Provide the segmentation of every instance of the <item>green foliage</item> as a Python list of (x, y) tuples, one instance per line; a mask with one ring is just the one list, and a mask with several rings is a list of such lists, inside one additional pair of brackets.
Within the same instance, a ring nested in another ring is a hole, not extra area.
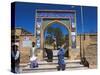
[(49, 44), (49, 45), (53, 43), (54, 42), (53, 37), (57, 38), (56, 39), (57, 47), (62, 45), (65, 41), (65, 37), (62, 31), (59, 27), (55, 28), (51, 27), (48, 27), (46, 31), (47, 31), (46, 40), (45, 39), (45, 44)]

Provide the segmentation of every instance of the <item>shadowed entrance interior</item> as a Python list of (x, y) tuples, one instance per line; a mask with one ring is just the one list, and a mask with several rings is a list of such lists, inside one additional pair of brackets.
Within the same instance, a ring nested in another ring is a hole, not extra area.
[[(44, 57), (47, 56), (47, 53), (51, 53), (51, 55), (49, 54), (51, 57), (53, 52), (53, 56), (53, 57), (57, 56), (58, 51), (59, 47), (60, 47), (64, 44), (66, 45), (64, 46), (65, 52), (65, 57), (69, 57), (69, 32), (67, 27), (63, 25), (60, 21), (52, 21), (52, 22), (48, 24), (46, 28), (44, 30), (44, 48), (43, 46), (44, 50), (43, 54), (44, 52)], [(48, 52), (45, 50), (50, 50)], [(51, 50), (52, 52), (50, 52)]]

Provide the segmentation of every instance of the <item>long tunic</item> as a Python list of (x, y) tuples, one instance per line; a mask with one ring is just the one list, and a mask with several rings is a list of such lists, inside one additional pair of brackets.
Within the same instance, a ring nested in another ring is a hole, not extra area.
[(65, 63), (64, 59), (65, 51), (63, 48), (60, 48), (58, 54), (58, 64), (60, 65), (64, 65)]
[(33, 46), (31, 53), (32, 51), (32, 54), (30, 60), (31, 61), (33, 61), (37, 59), (36, 55), (35, 57), (35, 52), (36, 48), (34, 47)]

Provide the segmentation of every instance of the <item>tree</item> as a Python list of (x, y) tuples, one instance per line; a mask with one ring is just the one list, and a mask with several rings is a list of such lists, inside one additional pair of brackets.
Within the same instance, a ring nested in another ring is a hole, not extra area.
[(55, 28), (54, 31), (54, 36), (56, 37), (57, 49), (58, 47), (59, 46), (62, 44), (62, 40), (63, 34), (60, 28)]
[[(47, 34), (46, 35), (46, 42), (44, 42), (50, 45), (53, 43), (54, 43), (54, 38), (53, 40), (54, 36), (56, 39), (56, 43), (57, 49), (59, 45), (60, 47), (65, 41), (65, 36), (62, 31), (60, 27), (55, 27), (57, 28), (52, 27), (48, 27), (46, 30)], [(49, 35), (49, 36), (48, 37), (48, 35)]]

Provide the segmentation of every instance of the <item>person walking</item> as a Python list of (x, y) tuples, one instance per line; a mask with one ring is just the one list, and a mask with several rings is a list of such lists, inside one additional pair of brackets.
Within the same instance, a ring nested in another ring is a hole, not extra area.
[(62, 45), (61, 49), (60, 47), (57, 55), (58, 55), (58, 63), (57, 70), (60, 71), (60, 70), (64, 71), (65, 69), (65, 60), (64, 62), (65, 51), (63, 47)]

